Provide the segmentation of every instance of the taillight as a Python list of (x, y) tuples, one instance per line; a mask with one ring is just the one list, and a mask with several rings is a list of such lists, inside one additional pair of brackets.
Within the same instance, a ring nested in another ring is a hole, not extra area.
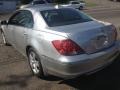
[(52, 43), (56, 49), (60, 54), (68, 56), (73, 55), (83, 54), (84, 52), (84, 51), (81, 47), (80, 49), (80, 45), (79, 47), (76, 43), (69, 39), (65, 39), (67, 40), (56, 40), (52, 41)]
[(115, 26), (113, 25), (112, 24), (112, 29), (114, 33), (113, 34), (114, 39), (115, 38), (116, 41), (117, 39), (117, 30)]

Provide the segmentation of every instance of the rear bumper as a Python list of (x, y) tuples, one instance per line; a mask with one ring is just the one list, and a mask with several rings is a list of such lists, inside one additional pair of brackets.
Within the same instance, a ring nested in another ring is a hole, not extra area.
[(79, 55), (72, 58), (68, 57), (70, 58), (65, 57), (68, 59), (67, 62), (63, 60), (56, 60), (46, 57), (44, 57), (44, 63), (46, 67), (45, 68), (47, 69), (45, 69), (47, 73), (60, 77), (65, 78), (73, 78), (78, 76), (82, 74), (89, 73), (90, 71), (90, 73), (100, 69), (101, 68), (105, 67), (106, 66), (112, 62), (119, 54), (118, 46), (116, 45), (111, 48), (104, 51), (93, 54), (87, 55)]

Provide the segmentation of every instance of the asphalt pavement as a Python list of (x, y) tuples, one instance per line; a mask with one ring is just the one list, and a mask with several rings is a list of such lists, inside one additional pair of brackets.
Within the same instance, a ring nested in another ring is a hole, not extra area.
[[(59, 78), (51, 76), (45, 80), (40, 79), (35, 77), (31, 74), (27, 59), (25, 58), (17, 51), (12, 47), (10, 46), (4, 46), (1, 39), (1, 34), (0, 36), (0, 90), (120, 90), (120, 69), (119, 71), (120, 65), (120, 57), (117, 58), (111, 65), (104, 69), (98, 72), (88, 76), (81, 76), (77, 78), (69, 80), (63, 80)], [(120, 26), (120, 9), (116, 9), (118, 10), (104, 10), (97, 12), (99, 11), (87, 11), (87, 13), (100, 20), (107, 21), (112, 23), (118, 27)], [(2, 19), (5, 19), (9, 16), (7, 15), (0, 15), (1, 20)]]

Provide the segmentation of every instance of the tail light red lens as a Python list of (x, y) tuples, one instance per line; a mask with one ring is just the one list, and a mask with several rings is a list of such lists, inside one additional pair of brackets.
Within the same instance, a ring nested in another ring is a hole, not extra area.
[(68, 56), (72, 55), (83, 54), (84, 52), (84, 51), (81, 47), (80, 49), (80, 45), (79, 47), (76, 43), (69, 39), (65, 39), (67, 40), (56, 40), (52, 41), (52, 43), (56, 49), (60, 54)]

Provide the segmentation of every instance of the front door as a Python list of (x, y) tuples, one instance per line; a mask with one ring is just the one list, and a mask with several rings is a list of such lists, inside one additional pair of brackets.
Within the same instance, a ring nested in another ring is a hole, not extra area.
[(29, 35), (28, 32), (32, 30), (33, 26), (33, 20), (32, 13), (29, 11), (25, 10), (21, 10), (20, 12), (18, 26), (16, 26), (13, 32), (14, 34), (16, 46), (16, 48), (23, 54), (27, 53), (26, 52), (27, 40)]

